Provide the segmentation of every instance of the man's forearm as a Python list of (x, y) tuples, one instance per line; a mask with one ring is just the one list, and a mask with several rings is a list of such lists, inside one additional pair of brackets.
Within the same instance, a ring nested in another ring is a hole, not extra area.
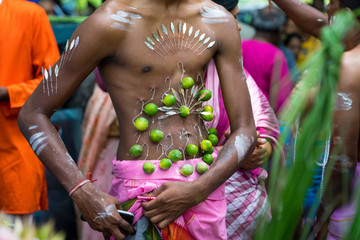
[(220, 152), (216, 160), (206, 173), (199, 178), (193, 182), (198, 190), (198, 200), (202, 201), (229, 178), (239, 169), (244, 161), (250, 156), (253, 151), (255, 147), (256, 141), (256, 133), (255, 129), (251, 130), (244, 130), (240, 129), (233, 133)]
[(328, 20), (327, 16), (320, 11), (312, 7), (307, 4), (303, 3), (299, 0), (273, 0), (273, 2), (277, 4), (296, 25), (304, 31), (316, 37), (320, 37), (321, 29), (322, 27), (328, 25)]
[(0, 102), (9, 102), (9, 96), (7, 88), (5, 87), (0, 86)]

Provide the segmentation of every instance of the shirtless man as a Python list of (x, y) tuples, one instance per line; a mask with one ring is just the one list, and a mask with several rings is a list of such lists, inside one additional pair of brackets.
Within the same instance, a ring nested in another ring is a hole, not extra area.
[[(194, 103), (191, 90), (182, 90), (178, 88), (183, 78), (192, 76), (197, 87), (201, 88), (205, 69), (211, 58), (215, 60), (219, 74), (232, 134), (212, 166), (205, 174), (191, 182), (171, 182), (163, 184), (156, 197), (157, 205), (146, 208), (146, 217), (160, 228), (164, 228), (192, 207), (202, 202), (234, 173), (254, 149), (256, 135), (247, 86), (243, 76), (240, 39), (236, 22), (232, 15), (223, 8), (207, 0), (157, 0), (153, 1), (141, 0), (108, 0), (76, 29), (64, 54), (52, 68), (44, 70), (44, 79), (22, 109), (19, 118), (19, 127), (40, 159), (70, 193), (72, 198), (79, 208), (82, 215), (93, 229), (103, 232), (105, 237), (113, 234), (116, 239), (124, 239), (125, 235), (118, 227), (131, 234), (135, 231), (120, 217), (115, 209), (121, 209), (118, 199), (96, 189), (87, 181), (67, 152), (49, 118), (71, 95), (89, 73), (98, 65), (101, 72), (117, 113), (121, 133), (116, 164), (120, 164), (126, 160), (161, 159), (174, 149), (182, 149), (189, 143), (199, 146), (200, 141), (207, 133), (199, 114), (192, 109), (187, 117), (179, 117), (179, 107), (173, 107), (172, 111), (162, 108), (153, 118), (144, 114), (144, 105), (151, 102), (160, 107), (164, 106), (162, 100), (165, 94), (177, 96), (177, 104), (192, 107)], [(165, 134), (161, 144), (154, 144), (148, 136), (153, 129), (159, 129)], [(141, 116), (148, 119), (149, 129), (139, 132), (132, 123)], [(130, 156), (130, 148), (137, 143), (143, 146), (143, 153), (138, 157)], [(194, 157), (183, 154), (182, 159), (189, 159), (201, 157), (198, 152)]]
[[(359, 142), (360, 130), (359, 126), (360, 90), (360, 29), (358, 26), (349, 31), (345, 39), (346, 52), (342, 56), (337, 94), (337, 104), (334, 113), (332, 139), (331, 140), (331, 157), (335, 164), (332, 170), (330, 179), (322, 199), (322, 207), (326, 210), (332, 212), (334, 206), (339, 207), (332, 214), (330, 218), (328, 239), (344, 239), (349, 228), (356, 213), (356, 203), (353, 194), (353, 189), (359, 181), (360, 161), (358, 154), (360, 151)], [(328, 20), (325, 15), (313, 8), (300, 2), (285, 0), (274, 0), (274, 2), (286, 12), (290, 18), (304, 30), (312, 34), (316, 37), (320, 35), (321, 27), (329, 23), (331, 23), (336, 12), (341, 9), (345, 9), (359, 12), (360, 6), (360, 1), (348, 0), (331, 0), (327, 7), (329, 14)], [(350, 193), (350, 199), (342, 199), (346, 193)], [(356, 20), (360, 21), (360, 17), (358, 15)]]

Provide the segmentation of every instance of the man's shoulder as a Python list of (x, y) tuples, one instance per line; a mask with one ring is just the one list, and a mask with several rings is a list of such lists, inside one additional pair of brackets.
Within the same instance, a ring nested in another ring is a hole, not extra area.
[(341, 67), (340, 72), (341, 70), (340, 84), (345, 85), (350, 88), (356, 88), (359, 92), (360, 94), (360, 46), (344, 53), (341, 60)]

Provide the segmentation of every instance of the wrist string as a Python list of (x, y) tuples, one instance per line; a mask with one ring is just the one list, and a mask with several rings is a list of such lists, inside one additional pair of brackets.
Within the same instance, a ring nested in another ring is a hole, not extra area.
[(74, 186), (70, 189), (69, 193), (69, 197), (70, 196), (77, 190), (82, 186), (88, 183), (91, 183), (97, 181), (97, 179), (92, 180), (92, 172), (89, 172), (86, 176), (86, 178), (85, 178), (80, 181)]

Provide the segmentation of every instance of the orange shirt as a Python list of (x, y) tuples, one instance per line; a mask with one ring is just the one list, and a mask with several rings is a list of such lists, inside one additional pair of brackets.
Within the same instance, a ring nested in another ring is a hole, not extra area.
[(19, 130), (17, 123), (17, 114), (25, 102), (35, 89), (42, 79), (41, 68), (54, 64), (59, 57), (59, 53), (53, 33), (45, 11), (36, 4), (21, 0), (2, 0), (0, 7), (0, 85), (8, 89), (10, 102), (0, 102), (0, 211), (10, 214), (24, 214), (47, 209), (46, 180), (45, 182), (44, 168)]

